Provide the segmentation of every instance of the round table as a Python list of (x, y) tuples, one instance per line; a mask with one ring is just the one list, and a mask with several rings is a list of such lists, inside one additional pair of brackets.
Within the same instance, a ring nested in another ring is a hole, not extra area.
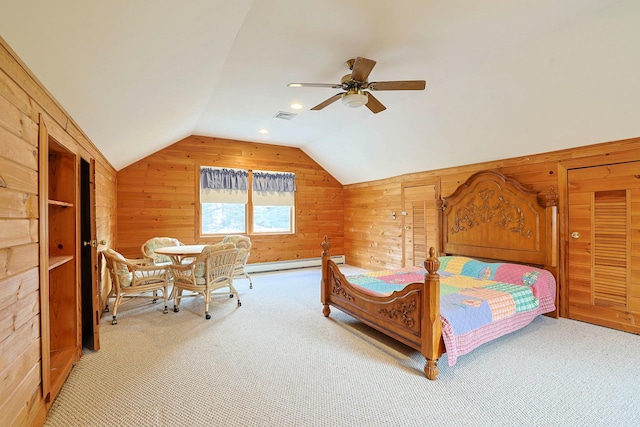
[(182, 260), (186, 257), (194, 257), (200, 254), (206, 245), (202, 244), (197, 245), (192, 245), (170, 246), (163, 247), (155, 249), (155, 253), (163, 255), (169, 256), (174, 264), (181, 264)]

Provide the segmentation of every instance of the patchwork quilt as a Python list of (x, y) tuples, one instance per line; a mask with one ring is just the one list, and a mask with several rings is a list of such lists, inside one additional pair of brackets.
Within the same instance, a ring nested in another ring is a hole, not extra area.
[[(440, 262), (441, 319), (443, 326), (443, 335), (450, 365), (454, 364), (458, 356), (467, 352), (485, 342), (528, 324), (536, 315), (555, 310), (555, 279), (550, 272), (530, 266), (507, 263), (488, 263), (465, 257), (448, 256), (439, 258)], [(422, 266), (373, 272), (347, 277), (349, 282), (371, 293), (387, 295), (396, 290), (400, 290), (410, 283), (423, 282), (426, 271)], [(511, 324), (509, 319), (514, 319)]]

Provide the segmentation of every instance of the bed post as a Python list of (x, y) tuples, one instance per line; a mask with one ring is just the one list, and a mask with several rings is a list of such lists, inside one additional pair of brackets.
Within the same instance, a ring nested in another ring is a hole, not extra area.
[(437, 272), (440, 266), (440, 262), (435, 255), (435, 248), (431, 247), (429, 251), (429, 258), (425, 260), (424, 265), (427, 271), (425, 275), (425, 283), (422, 303), (423, 307), (422, 324), (422, 353), (426, 360), (424, 371), (428, 379), (435, 380), (439, 371), (437, 365), (438, 360), (441, 355), (440, 343), (442, 338), (442, 325), (440, 317), (440, 285), (439, 276)]
[(330, 290), (329, 283), (329, 271), (328, 262), (330, 259), (330, 251), (331, 245), (328, 240), (326, 234), (322, 243), (321, 242), (322, 252), (322, 268), (321, 291), (321, 301), (323, 305), (323, 309), (322, 312), (325, 317), (328, 317), (330, 313), (330, 308), (328, 303)]

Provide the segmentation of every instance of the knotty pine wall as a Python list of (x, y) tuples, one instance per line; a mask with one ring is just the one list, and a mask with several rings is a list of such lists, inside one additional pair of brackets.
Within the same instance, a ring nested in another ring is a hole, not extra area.
[(568, 243), (568, 204), (567, 169), (640, 160), (640, 138), (635, 138), (534, 155), (411, 174), (370, 182), (348, 185), (344, 186), (344, 207), (345, 213), (344, 230), (344, 250), (348, 264), (374, 270), (402, 267), (403, 224), (401, 214), (392, 219), (392, 212), (402, 212), (402, 185), (410, 183), (439, 182), (442, 197), (448, 196), (473, 173), (483, 170), (496, 170), (519, 181), (535, 191), (546, 191), (553, 187), (559, 196), (558, 217), (559, 238), (558, 273), (561, 315), (565, 314), (567, 301), (565, 284), (566, 264), (565, 256)]
[(559, 193), (560, 199), (559, 217), (562, 222), (566, 216), (566, 167), (585, 166), (636, 160), (640, 159), (640, 138), (593, 145), (547, 153), (411, 174), (370, 182), (348, 185), (344, 186), (345, 214), (345, 226), (344, 240), (345, 252), (348, 264), (371, 269), (401, 268), (402, 258), (402, 216), (398, 215), (393, 220), (391, 212), (402, 212), (401, 185), (417, 182), (436, 181), (440, 183), (441, 196), (448, 196), (473, 173), (483, 170), (495, 170), (516, 179), (533, 190), (546, 191), (552, 187)]
[(40, 178), (38, 170), (38, 137), (39, 115), (43, 115), (51, 136), (61, 144), (86, 159), (96, 158), (97, 237), (113, 243), (115, 235), (115, 170), (87, 138), (70, 117), (21, 61), (4, 40), (0, 37), (0, 426), (27, 426), (43, 424), (47, 406), (42, 398), (41, 377), (39, 282), (39, 233), (38, 182)]
[[(551, 187), (558, 188), (557, 162), (529, 156), (529, 157), (417, 173), (366, 183), (346, 185), (344, 189), (345, 207), (345, 227), (344, 244), (348, 264), (370, 269), (386, 269), (402, 267), (403, 225), (403, 217), (399, 214), (403, 209), (402, 186), (414, 182), (436, 181), (440, 183), (441, 196), (448, 196), (473, 173), (481, 170), (492, 169), (517, 179), (522, 183), (539, 191), (547, 190)], [(392, 212), (397, 212), (396, 219), (392, 218)]]
[(252, 247), (249, 263), (267, 262), (320, 257), (321, 251), (320, 244), (325, 233), (336, 237), (332, 241), (332, 254), (343, 254), (343, 206), (342, 185), (300, 149), (287, 147), (198, 136), (190, 136), (117, 172), (117, 247), (126, 256), (141, 257), (141, 246), (147, 239), (158, 236), (168, 236), (177, 238), (186, 244), (201, 243), (217, 243), (221, 238), (200, 238), (198, 228), (196, 194), (199, 190), (199, 169), (201, 165), (206, 166), (292, 172), (296, 174), (296, 233), (292, 235), (251, 235)]

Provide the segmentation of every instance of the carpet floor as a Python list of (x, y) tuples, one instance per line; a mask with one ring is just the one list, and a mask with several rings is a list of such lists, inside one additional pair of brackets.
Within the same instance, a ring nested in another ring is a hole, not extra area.
[[(254, 289), (249, 289), (247, 280), (235, 281), (243, 304), (240, 308), (227, 294), (214, 296), (210, 311), (213, 319), (205, 320), (202, 298), (183, 300), (180, 313), (163, 314), (161, 304), (150, 304), (148, 300), (133, 300), (120, 307), (117, 325), (110, 325), (110, 316), (105, 315), (100, 328), (101, 350), (94, 352), (86, 350), (55, 401), (44, 425), (48, 427), (93, 426), (537, 426), (640, 426), (640, 336), (569, 320), (540, 317), (524, 329), (484, 345), (459, 359), (455, 366), (448, 367), (445, 354), (439, 363), (440, 373), (436, 381), (429, 381), (423, 374), (424, 359), (419, 353), (371, 329), (333, 308), (330, 318), (323, 317), (319, 294), (320, 268), (311, 268), (253, 275)], [(362, 271), (348, 266), (343, 268), (349, 275)]]

